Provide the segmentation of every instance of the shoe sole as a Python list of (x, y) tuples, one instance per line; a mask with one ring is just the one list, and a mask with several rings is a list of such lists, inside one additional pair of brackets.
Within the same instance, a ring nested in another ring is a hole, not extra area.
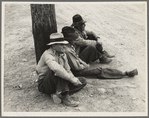
[(99, 62), (102, 64), (110, 64), (108, 63), (112, 62), (112, 60), (108, 62)]
[(61, 100), (57, 95), (53, 94), (52, 93), (51, 98), (52, 98), (54, 103), (59, 104), (62, 102)]
[(65, 104), (67, 106), (71, 107), (75, 107), (79, 106), (79, 102), (78, 104), (68, 104), (64, 102), (62, 103)]
[(138, 70), (136, 69), (134, 70), (136, 74), (134, 75), (138, 75)]
[(112, 56), (108, 57), (107, 55), (107, 58), (115, 58), (115, 56)]

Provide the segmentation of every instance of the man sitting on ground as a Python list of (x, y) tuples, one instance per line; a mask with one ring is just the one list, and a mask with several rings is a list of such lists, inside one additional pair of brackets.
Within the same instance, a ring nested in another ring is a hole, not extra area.
[(73, 16), (72, 21), (73, 19), (73, 24), (71, 25), (76, 31), (79, 35), (78, 39), (76, 41), (75, 39), (75, 44), (74, 46), (76, 50), (77, 56), (78, 54), (80, 58), (82, 58), (87, 59), (85, 55), (86, 55), (86, 54), (89, 50), (93, 52), (94, 52), (90, 57), (89, 55), (90, 60), (94, 61), (98, 59), (99, 59), (100, 63), (109, 63), (113, 60), (108, 58), (110, 58), (114, 57), (114, 55), (110, 55), (104, 50), (103, 49), (102, 43), (101, 43), (99, 39), (101, 38), (99, 36), (98, 38), (94, 32), (85, 30), (85, 28), (86, 24), (85, 26), (86, 21), (83, 20), (81, 16), (82, 15), (77, 14)]
[(84, 78), (78, 78), (74, 76), (70, 70), (70, 66), (69, 66), (67, 58), (65, 52), (65, 47), (68, 43), (68, 42), (64, 40), (63, 35), (62, 33), (54, 33), (50, 35), (50, 43), (46, 45), (50, 46), (49, 47), (49, 49), (45, 50), (45, 51), (42, 55), (38, 63), (36, 68), (38, 76), (39, 76), (38, 83), (38, 87), (39, 91), (49, 95), (54, 99), (52, 100), (56, 103), (61, 103), (62, 101), (65, 105), (72, 106), (78, 106), (79, 104), (79, 102), (71, 99), (70, 95), (78, 91), (83, 88), (86, 84), (86, 82)]
[[(75, 51), (75, 48), (73, 47), (74, 41), (78, 38), (78, 34), (75, 30), (74, 28), (67, 26), (62, 28), (62, 32), (64, 36), (65, 40), (66, 40), (70, 43), (69, 44), (66, 48), (67, 48), (65, 53), (67, 54), (68, 61), (72, 71), (73, 72), (75, 76), (95, 76), (100, 79), (119, 79), (127, 76), (130, 77), (135, 77), (133, 76), (138, 75), (138, 73), (137, 69), (135, 69), (131, 71), (127, 71), (123, 72), (119, 70), (115, 69), (105, 68), (101, 68), (99, 64), (93, 64), (89, 65), (88, 62), (90, 62), (89, 57), (86, 62), (86, 59), (82, 58), (82, 60), (78, 57)], [(90, 56), (92, 53), (91, 51), (87, 51), (89, 52), (85, 54), (87, 54), (86, 57)]]

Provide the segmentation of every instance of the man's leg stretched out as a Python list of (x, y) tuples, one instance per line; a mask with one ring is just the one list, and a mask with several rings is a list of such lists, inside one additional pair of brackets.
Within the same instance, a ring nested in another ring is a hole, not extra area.
[(135, 69), (131, 71), (127, 71), (123, 72), (119, 70), (115, 69), (105, 68), (101, 68), (99, 64), (95, 64), (97, 65), (90, 65), (90, 67), (77, 71), (73, 70), (74, 75), (77, 76), (94, 76), (100, 79), (120, 79), (127, 76), (130, 77), (135, 77), (133, 76), (138, 75), (138, 71), (139, 70)]

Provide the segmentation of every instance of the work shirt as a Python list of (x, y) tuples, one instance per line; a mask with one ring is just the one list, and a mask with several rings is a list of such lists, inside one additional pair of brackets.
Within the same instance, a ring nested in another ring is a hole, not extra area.
[(97, 37), (93, 37), (96, 39), (94, 40), (87, 39), (90, 38), (87, 36), (91, 34), (93, 36), (95, 35), (93, 33), (88, 31), (84, 31), (82, 32), (76, 29), (75, 29), (79, 35), (79, 36), (74, 42), (74, 46), (76, 50), (77, 55), (81, 54), (80, 53), (80, 47), (85, 46), (91, 46), (95, 47), (97, 43)]
[(66, 48), (67, 60), (68, 58), (69, 64), (72, 70), (81, 70), (87, 68), (89, 65), (84, 62), (84, 61), (80, 59), (76, 53), (74, 46), (70, 44), (68, 44)]
[(49, 69), (53, 71), (55, 74), (55, 76), (58, 76), (65, 79), (65, 78), (69, 79), (70, 77), (74, 77), (70, 70), (70, 66), (69, 66), (67, 58), (65, 53), (63, 53), (61, 54), (56, 51), (51, 47), (52, 48), (50, 48), (43, 53), (40, 59), (36, 68), (39, 78), (40, 79), (41, 79), (46, 76), (49, 70)]

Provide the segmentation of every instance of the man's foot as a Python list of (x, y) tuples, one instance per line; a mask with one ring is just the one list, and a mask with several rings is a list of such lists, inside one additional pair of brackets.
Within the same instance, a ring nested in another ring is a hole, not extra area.
[(63, 101), (61, 99), (60, 96), (62, 95), (58, 94), (60, 95), (56, 94), (51, 94), (51, 97), (54, 103), (59, 104)]
[(110, 59), (104, 56), (103, 56), (99, 59), (100, 63), (109, 63), (113, 60), (111, 59)]
[(72, 100), (72, 98), (68, 95), (66, 95), (64, 99), (63, 97), (63, 100), (62, 100), (65, 105), (73, 107), (77, 107), (79, 104), (79, 102), (77, 101)]
[(103, 55), (109, 58), (112, 58), (116, 56), (113, 55), (107, 54), (109, 53), (104, 50), (102, 53), (103, 53)]
[(133, 70), (128, 72), (126, 72), (126, 75), (130, 77), (135, 77), (133, 76), (138, 75), (138, 70), (136, 69)]

